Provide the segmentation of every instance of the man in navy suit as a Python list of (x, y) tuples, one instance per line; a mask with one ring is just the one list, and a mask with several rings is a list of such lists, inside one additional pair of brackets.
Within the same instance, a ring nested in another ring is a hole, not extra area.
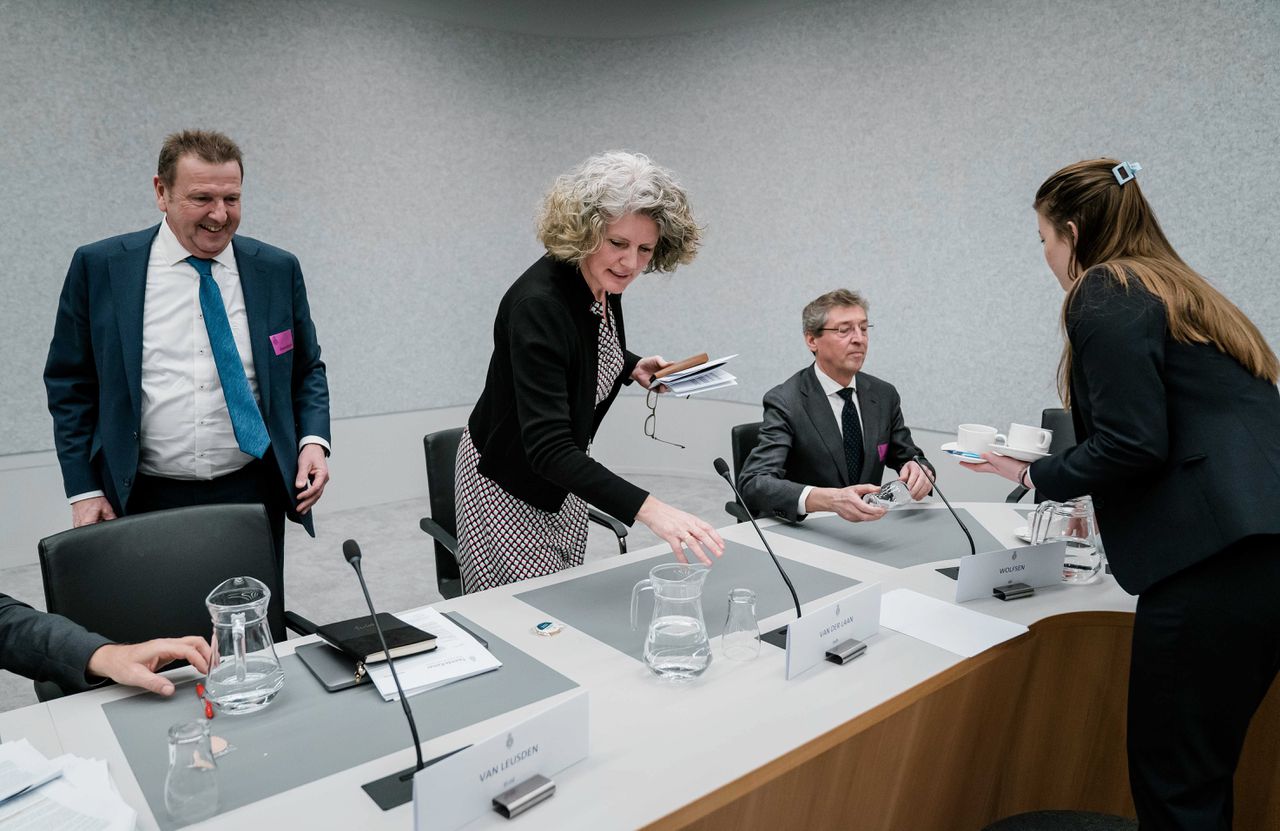
[(281, 580), (285, 515), (315, 535), (310, 511), (328, 483), (329, 422), (327, 381), (299, 263), (293, 254), (236, 233), (241, 213), (242, 156), (236, 144), (220, 132), (189, 130), (166, 137), (153, 183), (158, 207), (165, 219), (158, 226), (85, 245), (75, 252), (63, 286), (44, 376), (64, 485), (76, 527), (128, 514), (196, 504), (262, 503), (270, 516)]

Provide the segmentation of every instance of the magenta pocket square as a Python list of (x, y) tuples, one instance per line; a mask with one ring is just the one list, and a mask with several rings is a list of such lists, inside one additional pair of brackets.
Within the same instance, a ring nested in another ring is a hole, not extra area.
[(888, 443), (882, 443), (877, 446), (878, 459), (882, 463), (885, 461), (888, 447)]
[[(284, 330), (284, 331), (271, 335), (270, 340), (276, 356), (281, 355), (293, 349), (293, 336), (291, 330)], [(883, 450), (881, 456), (883, 460)]]

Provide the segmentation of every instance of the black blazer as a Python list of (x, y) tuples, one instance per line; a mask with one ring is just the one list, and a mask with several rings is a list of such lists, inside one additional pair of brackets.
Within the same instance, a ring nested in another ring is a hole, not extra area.
[(1056, 501), (1087, 493), (1093, 495), (1103, 542), (1117, 582), (1127, 591), (1136, 595), (1160, 580), (1209, 557), (1247, 536), (1280, 533), (1280, 396), (1275, 385), (1254, 376), (1233, 359), (1209, 345), (1177, 343), (1169, 334), (1165, 306), (1133, 279), (1126, 291), (1105, 268), (1094, 268), (1084, 278), (1067, 312), (1067, 333), (1074, 357), (1071, 376), (1072, 414), (1080, 444), (1060, 454), (1033, 463), (1030, 473), (1036, 489)]
[(468, 421), (471, 437), (481, 456), (478, 471), (527, 503), (546, 511), (558, 511), (570, 492), (630, 525), (648, 493), (617, 476), (586, 454), (601, 420), (640, 359), (626, 350), (620, 296), (608, 295), (609, 314), (613, 315), (624, 356), (624, 369), (605, 400), (595, 407), (598, 356), (598, 317), (591, 312), (592, 294), (577, 266), (544, 256), (532, 265), (508, 290), (500, 304), (493, 330), (494, 346), (484, 389)]
[(747, 504), (758, 514), (774, 515), (793, 521), (802, 519), (796, 508), (803, 487), (846, 487), (853, 484), (881, 482), (886, 465), (898, 471), (921, 451), (915, 446), (902, 414), (899, 395), (893, 385), (863, 372), (857, 375), (857, 395), (864, 440), (862, 467), (856, 482), (849, 480), (840, 426), (811, 364), (765, 394), (763, 419), (758, 442), (738, 474), (738, 485)]

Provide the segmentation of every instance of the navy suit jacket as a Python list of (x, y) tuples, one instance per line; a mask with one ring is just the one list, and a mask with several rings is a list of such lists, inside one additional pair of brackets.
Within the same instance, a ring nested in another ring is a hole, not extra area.
[[(147, 261), (158, 226), (82, 246), (75, 252), (63, 286), (44, 376), (54, 427), (55, 442), (67, 496), (102, 489), (118, 514), (125, 515), (138, 467), (141, 418), (142, 330)], [(235, 236), (232, 243), (244, 297), (262, 411), (291, 509), (288, 515), (314, 535), (311, 513), (301, 517), (293, 512), (299, 438), (310, 434), (330, 440), (327, 380), (299, 264), (293, 254), (247, 237)], [(269, 337), (289, 329), (292, 333), (293, 349), (277, 355)]]
[(886, 466), (899, 470), (921, 452), (904, 423), (898, 391), (889, 383), (865, 373), (857, 373), (857, 395), (864, 441), (862, 466), (856, 481), (849, 480), (841, 429), (811, 364), (768, 392), (764, 398), (764, 413), (757, 443), (738, 474), (738, 485), (745, 501), (757, 515), (774, 515), (794, 522), (804, 518), (797, 511), (799, 497), (805, 486), (841, 488), (864, 483), (880, 484)]

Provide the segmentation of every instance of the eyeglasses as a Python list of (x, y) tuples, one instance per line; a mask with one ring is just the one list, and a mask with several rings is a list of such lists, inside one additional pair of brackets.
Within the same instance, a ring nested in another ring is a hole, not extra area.
[(658, 394), (651, 388), (646, 395), (646, 406), (650, 409), (650, 413), (647, 417), (644, 424), (644, 434), (648, 437), (656, 441), (676, 447), (680, 449), (687, 449), (684, 445), (662, 439), (656, 436), (656, 410)]
[(847, 339), (853, 334), (855, 330), (865, 337), (869, 335), (869, 330), (874, 328), (874, 324), (866, 323), (858, 326), (848, 325), (843, 325), (839, 327), (825, 327), (820, 329), (821, 332), (834, 332), (840, 339)]

